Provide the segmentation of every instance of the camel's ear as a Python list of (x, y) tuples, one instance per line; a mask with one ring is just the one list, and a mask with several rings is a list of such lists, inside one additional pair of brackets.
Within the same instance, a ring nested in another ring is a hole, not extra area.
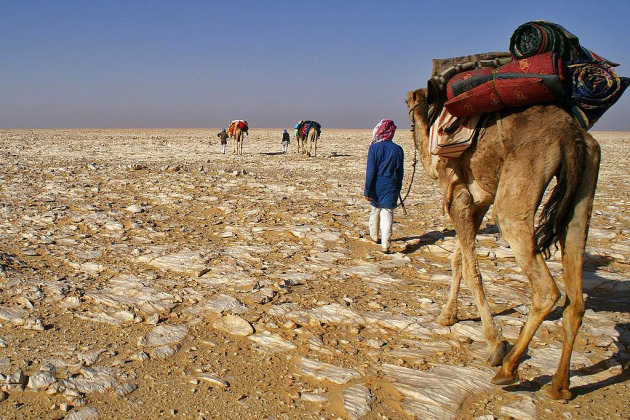
[(414, 103), (415, 96), (415, 92), (413, 91), (409, 91), (407, 95), (406, 103), (408, 107), (411, 107)]
[(414, 105), (418, 103), (427, 101), (427, 94), (425, 89), (416, 89), (418, 90), (410, 91), (408, 94), (407, 104), (410, 106)]

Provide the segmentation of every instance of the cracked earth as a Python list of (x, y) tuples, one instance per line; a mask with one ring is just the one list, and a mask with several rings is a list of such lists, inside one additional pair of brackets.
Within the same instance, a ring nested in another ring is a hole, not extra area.
[[(460, 322), (448, 328), (434, 322), (446, 297), (450, 281), (449, 253), (456, 241), (448, 218), (441, 213), (441, 194), (419, 167), (406, 206), (408, 214), (396, 211), (391, 255), (385, 255), (367, 239), (368, 205), (362, 197), (365, 159), (370, 130), (323, 130), (317, 157), (297, 156), (293, 140), (287, 155), (280, 154), (280, 130), (259, 129), (246, 136), (243, 156), (221, 155), (215, 130), (0, 130), (0, 409), (2, 418), (189, 418), (332, 419), (468, 418), (473, 419), (628, 418), (630, 414), (628, 375), (630, 331), (630, 201), (629, 176), (630, 132), (592, 132), (602, 147), (602, 163), (588, 242), (584, 276), (587, 310), (574, 350), (571, 366), (573, 400), (563, 403), (546, 399), (540, 390), (556, 369), (562, 341), (559, 306), (541, 325), (519, 370), (521, 383), (507, 388), (490, 384), (495, 369), (486, 366), (487, 354), (473, 297), (463, 285), (459, 305)], [(496, 319), (508, 341), (514, 342), (526, 318), (530, 301), (528, 284), (496, 227), (488, 217), (477, 240), (484, 286)], [(413, 152), (410, 134), (400, 129), (395, 139), (406, 152), (405, 190), (412, 171)], [(557, 253), (547, 263), (562, 289), (562, 268)]]

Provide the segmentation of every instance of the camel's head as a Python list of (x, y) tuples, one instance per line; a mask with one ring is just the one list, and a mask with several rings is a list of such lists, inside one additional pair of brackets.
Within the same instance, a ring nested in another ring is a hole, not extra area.
[(426, 117), (427, 113), (428, 106), (427, 101), (427, 89), (418, 89), (414, 91), (409, 91), (407, 96), (406, 103), (409, 109), (409, 115), (411, 123), (414, 124), (414, 112), (418, 112), (422, 116)]
[(428, 112), (427, 89), (417, 89), (417, 90), (408, 92), (408, 95), (406, 101), (409, 111), (409, 115), (412, 131), (415, 131), (415, 127), (419, 124), (428, 135), (427, 118)]

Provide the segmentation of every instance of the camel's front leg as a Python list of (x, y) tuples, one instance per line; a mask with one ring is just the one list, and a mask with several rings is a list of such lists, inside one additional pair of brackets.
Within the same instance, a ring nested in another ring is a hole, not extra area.
[[(455, 248), (451, 257), (452, 281), (448, 299), (436, 321), (442, 325), (449, 326), (453, 325), (458, 321), (457, 312), (457, 306), (458, 292), (460, 287), (462, 276), (462, 255), (459, 241), (456, 241)], [(482, 205), (475, 205), (472, 210), (475, 233), (477, 233), (485, 215), (488, 209), (488, 206)]]
[(458, 294), (462, 277), (462, 260), (459, 242), (456, 242), (456, 245), (451, 256), (452, 280), (448, 299), (436, 321), (441, 325), (450, 326), (454, 324), (458, 321), (457, 312), (457, 304)]
[(449, 214), (456, 230), (459, 244), (461, 250), (463, 277), (473, 294), (482, 322), (483, 336), (487, 342), (490, 355), (488, 363), (493, 366), (499, 365), (507, 352), (509, 346), (507, 342), (503, 340), (500, 331), (494, 322), (491, 311), (482, 286), (482, 280), (475, 252), (475, 238), (477, 231), (477, 227), (475, 219), (475, 205), (468, 189), (462, 183), (453, 187), (452, 199), (449, 205)]

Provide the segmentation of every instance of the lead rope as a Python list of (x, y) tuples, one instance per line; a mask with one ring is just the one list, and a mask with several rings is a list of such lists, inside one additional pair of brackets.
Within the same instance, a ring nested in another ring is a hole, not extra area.
[[(412, 165), (413, 170), (412, 171), (412, 176), (407, 190), (403, 198), (399, 192), (400, 203), (396, 207), (403, 207), (403, 212), (406, 216), (407, 212), (404, 203), (410, 193), (413, 183), (415, 175), (417, 163), (418, 163), (417, 149), (416, 147), (414, 134), (415, 128), (415, 115), (410, 126), (410, 130), (412, 133), (412, 139), (414, 150), (414, 161)], [(419, 105), (418, 103), (412, 107), (408, 111), (411, 116), (414, 111)]]
[(399, 195), (400, 203), (395, 207), (402, 207), (405, 214), (407, 213), (405, 208), (404, 206), (404, 202), (407, 198), (410, 193), (410, 191), (412, 187), (415, 175), (417, 163), (418, 161), (417, 154), (417, 150), (415, 147), (415, 142), (414, 144), (414, 161), (412, 165), (413, 170), (412, 171), (412, 176), (409, 185), (405, 194), (404, 197), (399, 193)]

